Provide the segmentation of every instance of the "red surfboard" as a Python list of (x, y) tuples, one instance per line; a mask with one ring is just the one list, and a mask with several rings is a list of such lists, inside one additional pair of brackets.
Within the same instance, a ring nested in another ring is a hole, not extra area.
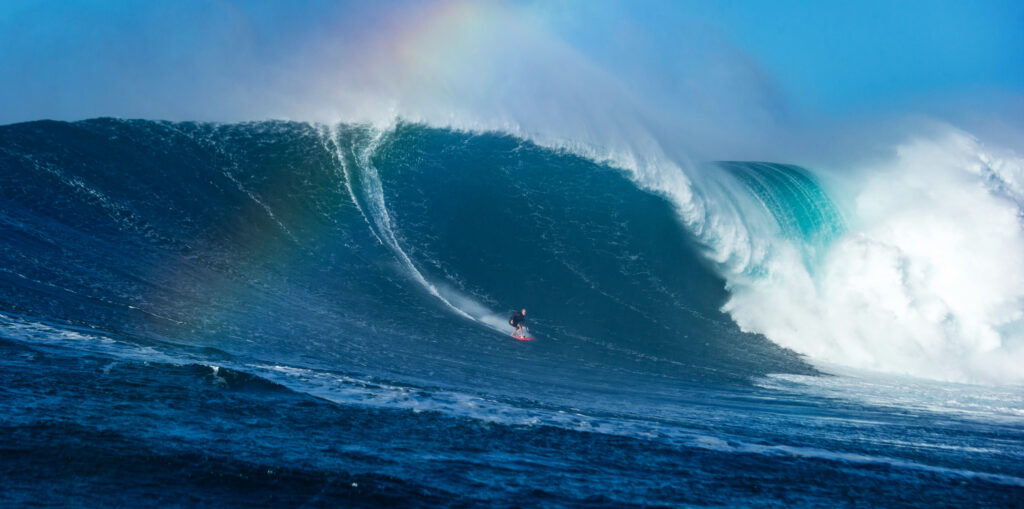
[(514, 338), (521, 341), (530, 341), (534, 339), (533, 337), (521, 337), (513, 335)]

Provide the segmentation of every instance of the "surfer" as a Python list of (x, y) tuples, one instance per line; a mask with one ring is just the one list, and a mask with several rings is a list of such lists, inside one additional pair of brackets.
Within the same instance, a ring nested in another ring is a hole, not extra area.
[(524, 329), (529, 332), (529, 328), (524, 324), (526, 313), (526, 309), (522, 309), (520, 313), (516, 313), (510, 318), (509, 323), (516, 329), (511, 335), (521, 338), (525, 337)]

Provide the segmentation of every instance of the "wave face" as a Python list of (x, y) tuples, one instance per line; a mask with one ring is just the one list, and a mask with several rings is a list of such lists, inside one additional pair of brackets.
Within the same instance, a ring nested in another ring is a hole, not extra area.
[[(624, 172), (505, 135), (476, 135), (407, 124), (384, 132), (361, 126), (320, 126), (277, 122), (219, 125), (99, 119), (74, 123), (39, 122), (5, 127), (2, 140), (3, 264), (0, 306), (7, 312), (145, 338), (250, 353), (278, 362), (315, 362), (323, 365), (380, 368), (422, 365), (424, 356), (445, 358), (426, 370), (443, 371), (457, 365), (482, 366), (508, 338), (507, 316), (525, 306), (540, 347), (577, 362), (613, 363), (653, 361), (656, 368), (698, 380), (742, 380), (772, 372), (812, 373), (796, 355), (754, 334), (742, 333), (720, 309), (728, 298), (725, 283), (693, 237), (679, 222), (670, 200), (636, 189)], [(724, 166), (763, 193), (800, 181), (813, 188), (798, 168), (730, 163)], [(814, 228), (803, 215), (791, 217), (793, 228)]]
[(1024, 347), (1024, 278), (1021, 167), (1013, 158), (996, 158), (963, 133), (903, 146), (895, 162), (844, 178), (821, 179), (799, 166), (762, 162), (720, 162), (687, 169), (620, 167), (498, 133), (474, 133), (402, 123), (386, 128), (277, 122), (225, 125), (101, 119), (74, 123), (38, 122), (4, 127), (0, 154), (4, 235), (0, 310), (159, 340), (252, 353), (281, 362), (304, 361), (358, 367), (418, 366), (426, 352), (445, 352), (427, 372), (487, 369), (512, 311), (526, 307), (543, 349), (574, 362), (612, 365), (654, 361), (644, 368), (698, 380), (745, 380), (770, 373), (813, 373), (798, 353), (820, 362), (955, 381), (1020, 382)]

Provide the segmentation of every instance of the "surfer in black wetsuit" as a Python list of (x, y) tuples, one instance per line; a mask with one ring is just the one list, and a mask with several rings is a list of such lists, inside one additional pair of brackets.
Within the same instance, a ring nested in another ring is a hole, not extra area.
[(524, 324), (526, 313), (526, 309), (522, 309), (520, 313), (517, 313), (510, 318), (509, 322), (516, 330), (511, 334), (520, 338), (525, 338), (524, 329), (529, 332), (529, 328)]

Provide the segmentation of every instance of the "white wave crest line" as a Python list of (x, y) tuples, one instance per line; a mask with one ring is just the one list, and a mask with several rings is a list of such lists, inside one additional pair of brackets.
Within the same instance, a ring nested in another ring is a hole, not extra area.
[(578, 278), (585, 283), (592, 289), (601, 295), (624, 307), (633, 311), (642, 316), (651, 323), (661, 325), (661, 323), (644, 312), (639, 308), (601, 289), (596, 281), (592, 278), (586, 275), (582, 270), (563, 259), (559, 262), (564, 266)]
[(48, 287), (59, 290), (81, 297), (113, 306), (120, 306), (181, 325), (185, 325), (185, 322), (155, 313), (131, 304), (127, 304), (110, 300), (105, 298), (89, 295), (46, 281), (37, 280), (23, 274), (9, 270), (8, 268), (0, 267), (0, 272), (10, 274), (35, 284)]
[(33, 320), (16, 314), (0, 313), (0, 330), (6, 339), (27, 343), (33, 345), (48, 345), (65, 349), (73, 355), (90, 354), (98, 354), (106, 356), (112, 360), (128, 360), (164, 363), (171, 365), (182, 365), (198, 361), (191, 358), (162, 352), (152, 347), (136, 345), (113, 338), (102, 332), (87, 327)]
[[(368, 226), (371, 233), (381, 245), (385, 245), (385, 243), (374, 229), (371, 221), (357, 199), (352, 183), (352, 176), (341, 148), (340, 139), (340, 126), (336, 124), (332, 126), (324, 126), (321, 131), (322, 141), (325, 150), (329, 152), (333, 152), (340, 166), (344, 183), (350, 198)], [(333, 151), (328, 147), (327, 140), (330, 140), (334, 147)]]
[(412, 387), (281, 365), (257, 364), (234, 367), (240, 371), (263, 377), (297, 392), (316, 396), (338, 404), (370, 408), (394, 408), (417, 412), (429, 409), (450, 415), (507, 425), (545, 425), (567, 430), (586, 431), (645, 440), (654, 435), (665, 435), (681, 446), (726, 453), (755, 454), (760, 456), (782, 458), (808, 458), (832, 462), (843, 462), (860, 465), (882, 464), (902, 469), (984, 480), (1010, 486), (1024, 486), (1024, 479), (1010, 475), (933, 465), (897, 457), (802, 446), (751, 443), (739, 437), (727, 435), (714, 437), (686, 427), (665, 426), (628, 416), (603, 419), (583, 413), (568, 414), (559, 411), (523, 408), (513, 403), (448, 390), (420, 391)]
[(720, 447), (706, 446), (710, 450), (721, 450), (727, 452), (732, 451), (759, 454), (767, 456), (788, 456), (820, 459), (830, 461), (843, 461), (859, 464), (887, 464), (893, 467), (987, 480), (991, 482), (1006, 485), (1024, 487), (1024, 479), (1009, 475), (930, 465), (897, 458), (827, 450), (815, 448), (783, 445), (766, 445), (742, 443), (735, 447), (727, 446)]
[[(279, 220), (270, 207), (260, 200), (256, 194), (245, 188), (243, 184), (229, 170), (225, 170), (221, 173), (230, 180), (239, 190), (245, 194), (265, 211), (272, 221), (276, 223), (289, 238), (295, 243), (299, 243), (298, 238)], [(239, 171), (240, 169), (235, 159), (214, 141), (212, 132), (204, 138), (197, 139), (179, 130), (175, 130), (181, 134), (187, 136), (207, 145), (230, 162), (233, 169)]]
[(32, 156), (25, 156), (21, 158), (32, 164), (35, 168), (40, 169), (54, 176), (61, 182), (71, 188), (74, 192), (83, 194), (99, 205), (118, 225), (134, 231), (143, 233), (146, 237), (153, 235), (163, 240), (164, 238), (154, 234), (152, 228), (130, 208), (120, 203), (98, 190), (90, 186), (78, 176), (69, 176), (57, 168), (53, 167), (51, 163), (36, 161)]
[(407, 268), (416, 281), (430, 293), (458, 314), (475, 322), (480, 321), (453, 304), (438, 291), (436, 287), (425, 278), (398, 242), (391, 225), (390, 217), (384, 200), (383, 189), (377, 170), (372, 164), (371, 157), (389, 132), (384, 130), (378, 130), (374, 136), (360, 154), (360, 160), (367, 176), (364, 183), (369, 187), (367, 195), (375, 206), (377, 214), (375, 218), (381, 234), (387, 240), (387, 244)]
[[(245, 193), (253, 201), (261, 207), (267, 214), (282, 230), (290, 239), (297, 243), (298, 243), (298, 239), (276, 216), (270, 207), (263, 202), (252, 192), (244, 187), (244, 186), (233, 174), (226, 170), (221, 172), (231, 181), (235, 184), (239, 191)], [(232, 163), (236, 170), (237, 168), (236, 164)]]

